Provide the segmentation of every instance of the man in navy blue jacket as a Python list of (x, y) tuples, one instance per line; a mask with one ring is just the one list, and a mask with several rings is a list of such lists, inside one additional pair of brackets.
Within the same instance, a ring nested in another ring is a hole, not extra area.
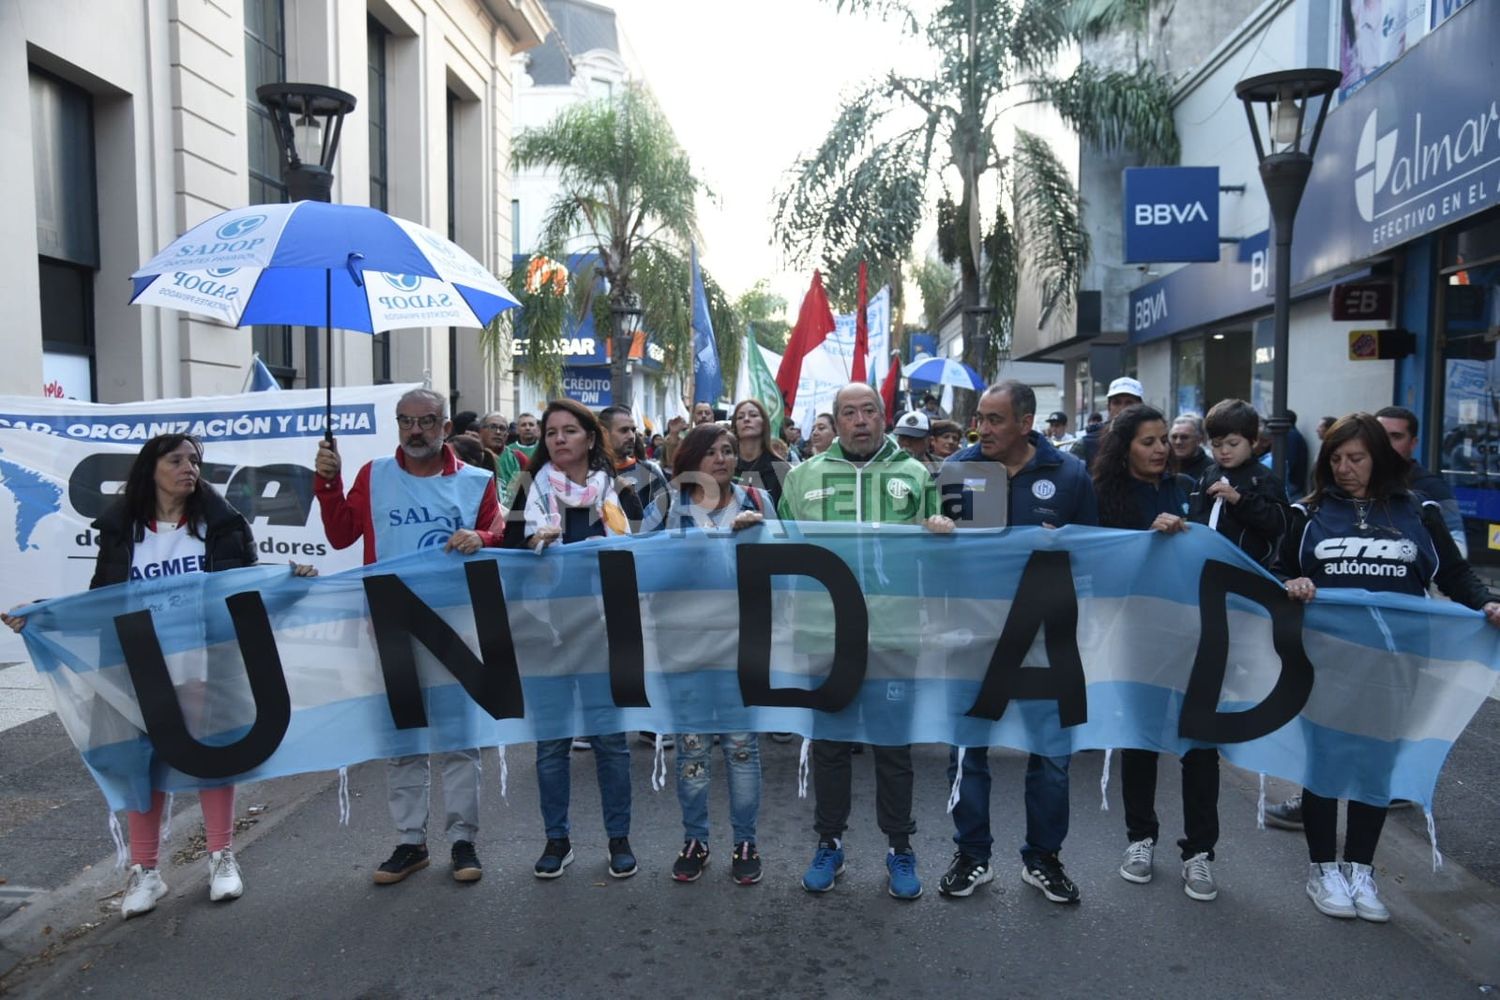
[[(1034, 429), (1036, 397), (1029, 385), (1008, 379), (987, 388), (978, 405), (980, 442), (953, 455), (947, 463), (970, 463), (963, 476), (966, 494), (983, 479), (985, 488), (1008, 490), (1008, 525), (1058, 527), (1068, 524), (1098, 525), (1098, 508), (1092, 482), (1082, 460), (1058, 450)], [(1069, 824), (1068, 756), (1048, 757), (1034, 754), (1029, 757), (1025, 782), (1026, 840), (1021, 849), (1023, 880), (1041, 891), (1049, 901), (1077, 903), (1080, 892), (1064, 871), (1059, 855)], [(958, 803), (953, 810), (957, 850), (952, 864), (939, 883), (943, 895), (964, 897), (993, 877), (989, 815), (990, 778), (986, 748), (967, 748), (962, 759), (963, 775)], [(960, 513), (959, 507), (973, 508), (974, 497), (966, 496), (952, 508), (945, 502), (944, 513)], [(957, 775), (958, 755), (955, 748), (950, 759), (949, 782)]]

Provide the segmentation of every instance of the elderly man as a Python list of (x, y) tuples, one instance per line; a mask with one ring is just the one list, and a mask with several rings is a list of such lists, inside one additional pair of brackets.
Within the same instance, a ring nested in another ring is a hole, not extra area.
[(692, 411), (692, 423), (694, 427), (712, 423), (716, 420), (713, 405), (706, 402), (699, 402), (694, 404)]
[(896, 442), (902, 450), (930, 469), (934, 466), (934, 459), (931, 453), (931, 424), (927, 412), (916, 410), (903, 414), (896, 422), (893, 432)]
[(1071, 453), (1082, 459), (1086, 465), (1091, 467), (1103, 436), (1115, 416), (1126, 408), (1143, 402), (1143, 386), (1137, 379), (1130, 377), (1121, 377), (1113, 380), (1108, 388), (1107, 399), (1108, 418), (1097, 426), (1093, 426), (1072, 445)]
[[(1033, 389), (1021, 382), (1007, 379), (988, 388), (978, 403), (980, 442), (957, 453), (949, 462), (962, 464), (965, 492), (975, 489), (1007, 490), (1007, 526), (1059, 527), (1069, 524), (1098, 525), (1097, 503), (1090, 475), (1078, 458), (1060, 451), (1034, 429), (1036, 401)], [(1021, 847), (1022, 879), (1055, 903), (1076, 903), (1080, 891), (1066, 873), (1059, 855), (1069, 827), (1069, 756), (1030, 755), (1025, 776), (1026, 835)], [(986, 748), (966, 748), (959, 799), (952, 811), (957, 851), (938, 888), (944, 896), (965, 897), (993, 878), (989, 803), (991, 782)], [(959, 763), (956, 749), (950, 755), (949, 780), (956, 778)], [(965, 497), (960, 509), (971, 509), (971, 498)]]
[[(788, 471), (779, 508), (783, 520), (921, 524), (934, 533), (951, 533), (954, 522), (938, 514), (936, 488), (926, 468), (884, 435), (885, 412), (881, 396), (868, 384), (854, 383), (839, 389), (833, 404), (837, 440), (826, 450)], [(814, 739), (811, 750), (815, 805), (814, 829), (820, 839), (815, 855), (801, 882), (808, 892), (829, 892), (844, 869), (845, 856), (842, 841), (850, 813), (852, 743)], [(909, 746), (874, 747), (877, 821), (888, 839), (888, 891), (894, 898), (910, 900), (922, 895), (910, 838), (916, 829), (912, 809), (913, 773)]]
[(1189, 477), (1196, 483), (1212, 462), (1204, 448), (1204, 432), (1201, 418), (1193, 413), (1183, 413), (1176, 418), (1169, 429), (1169, 442), (1180, 473)]
[[(483, 547), (499, 545), (503, 524), (493, 473), (463, 464), (444, 441), (451, 429), (445, 395), (426, 389), (414, 389), (401, 396), (396, 409), (399, 445), (394, 457), (375, 459), (361, 467), (346, 496), (336, 444), (320, 443), (315, 462), (315, 490), (327, 539), (338, 550), (362, 540), (365, 564), (437, 546), (469, 555)], [(394, 884), (430, 864), (426, 840), (429, 811), (430, 759), (424, 754), (387, 760), (388, 804), (401, 841), (392, 854), (374, 873), (375, 884)], [(454, 880), (476, 882), (483, 873), (474, 845), (479, 819), (480, 749), (472, 748), (443, 754), (443, 787)]]

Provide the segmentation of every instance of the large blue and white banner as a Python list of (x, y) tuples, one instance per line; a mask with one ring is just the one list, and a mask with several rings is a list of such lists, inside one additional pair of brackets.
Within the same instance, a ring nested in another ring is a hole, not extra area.
[(1428, 804), (1447, 753), (1495, 683), (1500, 636), (1478, 613), (1444, 602), (1351, 591), (1322, 593), (1305, 609), (1286, 600), (1282, 587), (1217, 534), (1197, 527), (1180, 536), (1080, 528), (971, 531), (941, 538), (914, 528), (785, 524), (720, 536), (692, 530), (530, 551), (486, 552), (467, 558), (432, 551), (312, 580), (272, 566), (111, 587), (45, 603), (29, 611), (24, 634), (34, 662), (56, 696), (60, 717), (113, 806), (144, 807), (151, 787), (180, 791), (233, 778), (260, 779), (405, 754), (615, 731), (795, 731), (807, 736), (888, 744), (1001, 745), (1053, 755), (1085, 748), (1139, 747), (1176, 753), (1217, 744), (1234, 764), (1301, 783), (1322, 794), (1382, 802), (1397, 796)]
[[(312, 562), (325, 574), (356, 566), (362, 559), (358, 547), (336, 552), (326, 542), (313, 493), (313, 463), (325, 421), (323, 389), (108, 404), (34, 397), (0, 397), (0, 609), (87, 589), (94, 567), (98, 540), (89, 526), (118, 495), (136, 453), (149, 438), (162, 432), (195, 434), (204, 444), (203, 474), (251, 523), (262, 562)], [(333, 427), (344, 462), (347, 486), (362, 463), (393, 452), (396, 446), (395, 407), (399, 396), (415, 384), (334, 388)], [(21, 659), (25, 652), (19, 637), (0, 629), (0, 661)]]

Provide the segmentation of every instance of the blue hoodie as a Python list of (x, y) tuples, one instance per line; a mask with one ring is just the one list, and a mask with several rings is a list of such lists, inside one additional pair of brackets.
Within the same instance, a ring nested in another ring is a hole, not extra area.
[[(1098, 506), (1092, 482), (1082, 461), (1075, 456), (1061, 452), (1034, 429), (1027, 438), (1036, 450), (1035, 456), (1017, 474), (1009, 479), (1008, 522), (1011, 526), (1039, 526), (1045, 523), (1058, 528), (1066, 524), (1098, 525)], [(980, 463), (977, 469), (996, 464), (982, 454), (981, 445), (975, 443), (950, 456), (945, 464), (959, 462)]]

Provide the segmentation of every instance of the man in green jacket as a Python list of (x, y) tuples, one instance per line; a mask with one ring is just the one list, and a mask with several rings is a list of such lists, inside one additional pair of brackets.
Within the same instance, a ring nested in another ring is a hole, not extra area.
[(540, 440), (540, 426), (535, 415), (528, 412), (518, 415), (516, 423), (517, 442), (500, 451), (497, 467), (497, 478), (502, 502), (508, 506), (514, 491), (515, 481), (520, 472), (526, 470)]
[[(884, 434), (885, 412), (881, 398), (871, 386), (855, 382), (842, 388), (834, 398), (833, 411), (837, 439), (826, 451), (790, 469), (784, 482), (779, 511), (783, 520), (922, 525), (936, 534), (951, 533), (954, 522), (939, 514), (936, 486), (926, 468)], [(810, 892), (828, 892), (844, 869), (842, 838), (850, 812), (852, 744), (839, 741), (813, 740), (811, 754), (818, 847), (802, 884)], [(910, 839), (916, 828), (912, 810), (913, 773), (909, 746), (875, 747), (877, 819), (888, 840), (889, 894), (898, 899), (916, 899), (922, 892)]]

